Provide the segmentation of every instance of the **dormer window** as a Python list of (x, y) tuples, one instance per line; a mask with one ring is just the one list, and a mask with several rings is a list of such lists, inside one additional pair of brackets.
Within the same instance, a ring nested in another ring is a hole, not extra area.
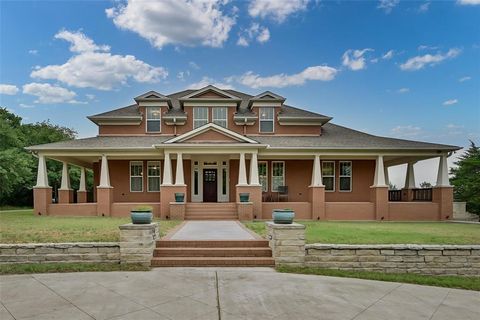
[(273, 133), (274, 131), (274, 108), (272, 107), (260, 107), (259, 110), (259, 129), (261, 133)]
[(146, 131), (150, 133), (155, 132), (160, 132), (161, 130), (161, 108), (159, 107), (146, 107)]
[(226, 128), (227, 128), (227, 108), (225, 107), (215, 107), (213, 108), (212, 109), (212, 121), (213, 123), (223, 127)]
[(208, 107), (194, 107), (193, 110), (193, 129), (200, 127), (208, 123), (209, 122), (208, 111)]

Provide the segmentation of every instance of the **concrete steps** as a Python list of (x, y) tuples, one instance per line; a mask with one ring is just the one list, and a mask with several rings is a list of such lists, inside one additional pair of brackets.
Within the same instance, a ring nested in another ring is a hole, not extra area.
[(238, 220), (238, 215), (237, 210), (236, 203), (187, 203), (186, 206), (185, 220)]
[(272, 257), (272, 252), (268, 245), (268, 241), (264, 240), (201, 240), (197, 241), (193, 240), (160, 240), (156, 242), (156, 248), (154, 251), (154, 256), (151, 263), (152, 267), (158, 267), (217, 266), (274, 266), (274, 260)]

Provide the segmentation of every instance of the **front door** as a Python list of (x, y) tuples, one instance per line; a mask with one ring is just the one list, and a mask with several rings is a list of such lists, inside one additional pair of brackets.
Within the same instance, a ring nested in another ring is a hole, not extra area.
[(217, 169), (203, 169), (203, 202), (217, 202)]

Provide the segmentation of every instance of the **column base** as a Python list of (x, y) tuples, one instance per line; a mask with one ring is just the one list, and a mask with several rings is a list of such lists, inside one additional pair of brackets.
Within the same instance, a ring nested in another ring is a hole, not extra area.
[(160, 217), (163, 219), (171, 219), (170, 204), (171, 202), (175, 202), (175, 193), (185, 193), (185, 203), (188, 195), (186, 193), (187, 189), (187, 185), (162, 185), (160, 189)]
[(77, 203), (86, 203), (87, 201), (87, 191), (77, 191)]
[(254, 216), (253, 211), (253, 203), (251, 202), (237, 202), (237, 208), (238, 216), (239, 220), (244, 221), (252, 221)]
[(267, 230), (267, 239), (269, 239), (269, 245), (272, 250), (272, 254), (275, 261), (275, 265), (303, 266), (305, 262), (305, 226), (297, 223), (287, 224), (276, 224), (272, 222), (266, 222)]
[(113, 187), (97, 187), (97, 215), (100, 216), (110, 216), (111, 214), (111, 209), (113, 201)]
[(236, 185), (236, 202), (239, 203), (240, 201), (240, 193), (248, 193), (250, 194), (249, 199), (249, 203), (250, 201), (253, 205), (253, 219), (261, 219), (262, 217), (262, 190), (260, 185)]
[(58, 189), (58, 203), (63, 203), (61, 204), (68, 203), (72, 203), (73, 201), (73, 189)]
[(441, 187), (434, 187), (432, 190), (432, 202), (437, 203), (439, 207), (438, 216), (438, 220), (445, 220), (452, 219), (453, 215), (453, 186), (443, 186)]
[(323, 186), (309, 186), (309, 201), (311, 205), (312, 216), (312, 220), (325, 220), (326, 218), (325, 205), (325, 187)]
[(170, 202), (170, 218), (173, 220), (185, 220), (185, 214), (186, 206), (186, 202)]
[(380, 221), (385, 220), (389, 220), (389, 214), (388, 191), (388, 186), (371, 186), (371, 201), (374, 205), (375, 215), (375, 219)]
[(33, 189), (34, 207), (34, 214), (39, 215), (48, 215), (48, 206), (51, 205), (52, 201), (52, 188), (50, 187), (34, 187)]

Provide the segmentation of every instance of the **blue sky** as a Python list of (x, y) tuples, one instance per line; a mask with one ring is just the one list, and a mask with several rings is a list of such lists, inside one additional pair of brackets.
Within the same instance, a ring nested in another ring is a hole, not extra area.
[(81, 137), (96, 136), (96, 127), (85, 116), (132, 104), (132, 98), (149, 90), (155, 90), (164, 94), (209, 83), (218, 84), (254, 94), (268, 89), (288, 98), (287, 103), (334, 117), (332, 122), (375, 134), (465, 146), (470, 138), (480, 143), (480, 4), (479, 0), (443, 1), (318, 1), (292, 0), (287, 2), (262, 0), (242, 1), (212, 1), (209, 5), (166, 0), (161, 2), (121, 1), (0, 1), (0, 104), (23, 117), (26, 123), (45, 120), (75, 128)]

